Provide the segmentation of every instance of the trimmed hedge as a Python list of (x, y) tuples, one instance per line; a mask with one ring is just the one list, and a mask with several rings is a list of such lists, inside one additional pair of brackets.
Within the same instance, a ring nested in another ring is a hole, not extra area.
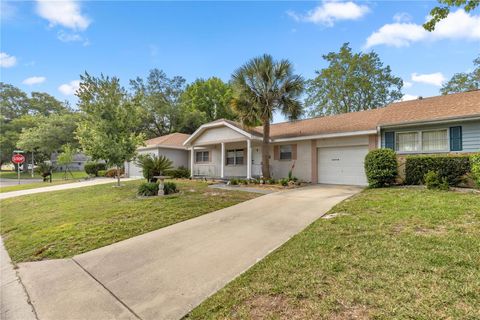
[(479, 188), (480, 186), (480, 154), (475, 154), (470, 157), (471, 167), (471, 171), (473, 179)]
[(398, 166), (395, 152), (390, 149), (376, 149), (370, 151), (365, 158), (365, 171), (369, 185), (370, 187), (375, 188), (387, 186), (394, 184), (398, 174)]
[(190, 170), (182, 166), (179, 167), (175, 169), (169, 170), (165, 172), (165, 175), (170, 176), (173, 178), (178, 179), (186, 178), (190, 178)]
[(96, 176), (97, 178), (98, 176), (98, 172), (102, 170), (106, 170), (106, 164), (104, 163), (96, 162), (92, 162), (90, 161), (85, 164), (84, 169), (87, 174)]
[(405, 166), (406, 184), (411, 185), (425, 184), (424, 177), (430, 171), (436, 172), (441, 179), (445, 178), (450, 186), (456, 186), (462, 181), (462, 177), (470, 171), (470, 157), (467, 155), (431, 155), (427, 156), (407, 156)]

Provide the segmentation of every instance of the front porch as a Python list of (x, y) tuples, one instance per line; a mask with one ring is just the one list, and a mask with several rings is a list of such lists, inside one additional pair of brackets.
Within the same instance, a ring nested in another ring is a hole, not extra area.
[(226, 180), (234, 178), (249, 179), (261, 177), (261, 145), (257, 142), (253, 142), (250, 140), (243, 141), (229, 142), (221, 142), (216, 144), (200, 145), (191, 146), (190, 151), (190, 167), (192, 178), (212, 178)]

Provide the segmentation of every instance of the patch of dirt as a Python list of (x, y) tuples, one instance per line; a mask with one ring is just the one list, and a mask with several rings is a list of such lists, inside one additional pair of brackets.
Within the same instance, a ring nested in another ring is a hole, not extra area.
[(418, 235), (444, 235), (447, 233), (447, 229), (443, 226), (439, 226), (435, 228), (429, 228), (417, 227), (414, 229), (414, 233)]
[(296, 301), (284, 295), (258, 295), (244, 302), (243, 306), (248, 309), (248, 314), (250, 319), (267, 319), (272, 318), (276, 319), (289, 320), (312, 319), (310, 309), (305, 301)]
[(353, 319), (360, 320), (366, 319), (370, 319), (369, 313), (367, 308), (364, 306), (360, 305), (356, 305), (356, 306), (345, 307), (340, 313), (338, 313), (331, 317), (329, 317), (329, 319), (336, 320)]
[(339, 213), (334, 213), (322, 216), (321, 218), (324, 219), (330, 219), (341, 216), (347, 216), (352, 214), (345, 212), (337, 212)]
[(397, 224), (393, 226), (392, 229), (391, 228), (393, 234), (398, 234), (402, 232), (405, 228), (406, 227), (402, 224)]

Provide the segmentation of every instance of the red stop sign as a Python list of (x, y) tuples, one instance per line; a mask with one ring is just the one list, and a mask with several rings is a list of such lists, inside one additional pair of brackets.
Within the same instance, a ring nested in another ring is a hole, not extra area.
[(16, 154), (12, 156), (12, 162), (16, 164), (20, 164), (24, 162), (25, 162), (25, 157), (21, 154)]

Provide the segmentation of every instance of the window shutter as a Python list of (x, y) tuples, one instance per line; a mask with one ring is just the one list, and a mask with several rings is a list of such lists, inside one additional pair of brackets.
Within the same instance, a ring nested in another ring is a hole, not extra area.
[(280, 156), (280, 150), (278, 145), (275, 145), (274, 148), (274, 160), (279, 160)]
[(297, 144), (292, 144), (292, 160), (297, 160)]
[(450, 127), (450, 150), (453, 151), (460, 151), (463, 149), (462, 142), (462, 127), (460, 126), (456, 126), (454, 127)]
[(395, 150), (395, 132), (385, 132), (385, 148), (391, 148), (389, 149)]
[(206, 152), (208, 152), (208, 162), (212, 162), (212, 151), (210, 150)]

